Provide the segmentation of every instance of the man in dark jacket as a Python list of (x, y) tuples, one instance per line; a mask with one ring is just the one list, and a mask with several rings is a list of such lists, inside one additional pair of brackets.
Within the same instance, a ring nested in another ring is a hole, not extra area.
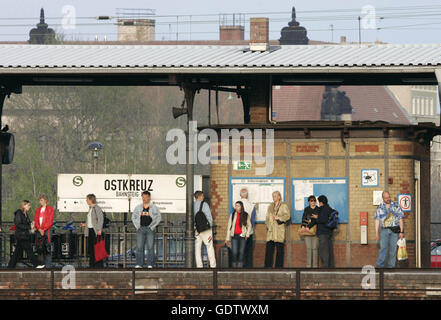
[(334, 268), (335, 266), (334, 262), (333, 243), (333, 230), (327, 227), (328, 220), (330, 215), (333, 210), (328, 204), (328, 200), (326, 196), (322, 195), (318, 197), (319, 205), (320, 209), (318, 215), (311, 216), (316, 219), (317, 225), (317, 235), (319, 239), (319, 254), (321, 261), (321, 268)]

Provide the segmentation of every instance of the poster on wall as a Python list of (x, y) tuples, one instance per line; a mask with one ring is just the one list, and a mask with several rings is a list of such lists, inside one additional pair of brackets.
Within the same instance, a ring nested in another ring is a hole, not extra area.
[(379, 169), (361, 169), (361, 186), (364, 187), (378, 187), (379, 185)]
[(292, 197), (291, 201), (292, 211), (292, 223), (300, 224), (303, 216), (304, 208), (309, 205), (307, 200), (309, 196), (314, 195), (317, 199), (319, 195), (324, 195), (328, 198), (328, 203), (331, 207), (339, 212), (339, 217), (340, 223), (348, 223), (348, 187), (347, 178), (341, 177), (343, 178), (292, 178)]
[[(142, 202), (141, 195), (143, 191), (147, 190), (151, 192), (151, 199), (163, 213), (186, 213), (186, 176), (178, 175), (146, 175), (136, 174), (132, 175), (122, 174), (59, 174), (57, 181), (57, 193), (58, 197), (57, 208), (60, 212), (88, 212), (88, 207), (85, 199), (88, 194), (95, 194), (99, 206), (106, 212), (128, 212), (133, 210), (135, 206)], [(198, 175), (194, 177), (194, 190), (202, 190), (202, 176)]]
[(244, 188), (248, 189), (249, 200), (256, 205), (256, 223), (264, 223), (266, 218), (267, 207), (273, 202), (272, 195), (273, 191), (279, 191), (282, 196), (282, 201), (285, 201), (285, 178), (271, 178), (245, 177), (235, 178), (231, 177), (230, 180), (229, 196), (230, 202), (230, 207), (229, 214), (233, 211), (235, 202), (240, 200), (240, 190)]

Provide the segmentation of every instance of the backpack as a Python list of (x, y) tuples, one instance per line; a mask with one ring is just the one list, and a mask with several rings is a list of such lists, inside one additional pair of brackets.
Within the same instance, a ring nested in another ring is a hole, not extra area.
[(103, 210), (103, 228), (109, 228), (110, 226), (111, 219), (110, 221), (110, 219), (106, 217), (106, 214)]
[(210, 229), (210, 225), (207, 219), (207, 218), (202, 210), (202, 209), (204, 202), (203, 200), (200, 205), (200, 207), (195, 216), (195, 223), (197, 232), (200, 233), (209, 229)]
[(328, 221), (326, 225), (329, 229), (336, 229), (339, 223), (338, 212), (339, 211), (333, 210), (332, 210), (328, 218)]

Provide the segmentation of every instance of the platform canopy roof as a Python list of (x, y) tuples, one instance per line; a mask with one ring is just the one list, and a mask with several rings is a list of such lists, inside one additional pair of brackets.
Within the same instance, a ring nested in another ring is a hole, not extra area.
[(94, 84), (163, 85), (174, 84), (170, 76), (189, 78), (194, 82), (237, 85), (256, 74), (272, 76), (273, 84), (436, 84), (435, 69), (441, 68), (441, 44), (362, 44), (360, 45), (296, 45), (272, 46), (266, 51), (250, 51), (249, 46), (195, 45), (0, 45), (0, 81), (11, 80), (27, 84)]

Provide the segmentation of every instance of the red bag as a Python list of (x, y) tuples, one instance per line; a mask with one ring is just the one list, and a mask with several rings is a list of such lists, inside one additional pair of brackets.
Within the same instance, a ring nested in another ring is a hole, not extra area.
[(104, 241), (102, 236), (99, 236), (98, 235), (96, 244), (94, 246), (95, 262), (98, 262), (108, 257), (109, 257), (105, 247), (105, 241)]

